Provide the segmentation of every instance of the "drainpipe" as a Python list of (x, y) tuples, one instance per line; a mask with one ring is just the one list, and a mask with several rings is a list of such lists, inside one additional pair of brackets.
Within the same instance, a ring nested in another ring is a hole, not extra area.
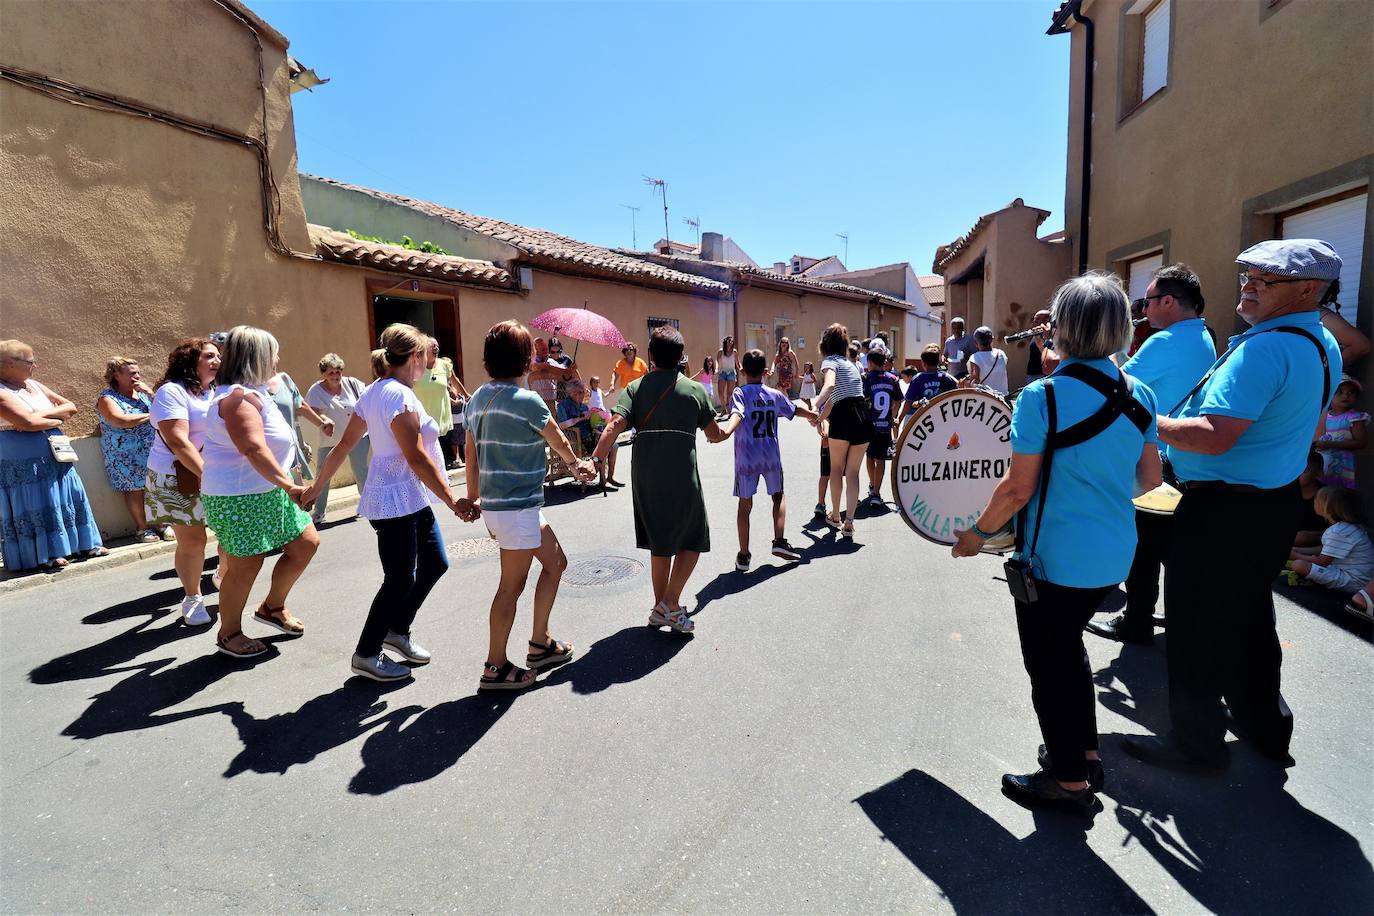
[(1095, 30), (1094, 21), (1080, 14), (1079, 5), (1075, 4), (1071, 11), (1074, 20), (1085, 26), (1085, 55), (1083, 71), (1084, 102), (1082, 120), (1082, 149), (1081, 172), (1078, 270), (1080, 276), (1088, 271), (1092, 157), (1092, 137), (1095, 48)]

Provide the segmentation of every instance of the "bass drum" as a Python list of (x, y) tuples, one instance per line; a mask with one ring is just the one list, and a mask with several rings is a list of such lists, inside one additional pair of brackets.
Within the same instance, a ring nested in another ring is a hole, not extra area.
[[(1010, 464), (1012, 407), (1005, 399), (987, 389), (956, 389), (938, 395), (917, 408), (911, 423), (897, 444), (891, 470), (891, 494), (905, 523), (920, 536), (935, 543), (950, 546), (956, 542), (956, 533), (975, 523)], [(1010, 550), (1009, 536), (985, 546), (987, 552)]]

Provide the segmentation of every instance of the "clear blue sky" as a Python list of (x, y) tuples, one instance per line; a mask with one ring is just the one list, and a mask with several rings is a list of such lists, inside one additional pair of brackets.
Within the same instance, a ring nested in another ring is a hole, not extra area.
[(929, 272), (934, 249), (964, 233), (978, 216), (1018, 198), (1054, 212), (1042, 231), (1061, 228), (1067, 123), (1068, 38), (1046, 36), (1053, 0), (874, 3), (592, 3), (326, 2), (322, 0), (248, 0), (251, 7), (291, 39), (293, 54), (331, 82), (294, 98), (300, 166), (305, 171), (437, 202), (609, 246), (631, 244), (630, 204), (638, 206), (639, 244), (644, 249), (663, 234), (663, 209), (641, 176), (666, 178), (673, 238), (693, 240), (683, 216), (700, 216), (703, 229), (729, 234), (760, 262), (842, 252), (838, 232), (850, 233), (850, 268), (910, 260), (919, 274)]

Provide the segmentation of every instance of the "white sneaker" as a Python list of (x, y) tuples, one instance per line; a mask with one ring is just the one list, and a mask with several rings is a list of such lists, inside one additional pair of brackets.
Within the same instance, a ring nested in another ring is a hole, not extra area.
[(183, 621), (190, 626), (202, 626), (211, 623), (211, 617), (205, 607), (203, 596), (199, 595), (185, 597), (180, 604), (180, 611)]
[(217, 591), (222, 587), (223, 573), (223, 569), (222, 564), (218, 564), (212, 572), (212, 581)]

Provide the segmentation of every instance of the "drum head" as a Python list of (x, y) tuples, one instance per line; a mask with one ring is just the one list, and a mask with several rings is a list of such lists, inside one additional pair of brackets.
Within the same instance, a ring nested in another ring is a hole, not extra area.
[(1003, 398), (991, 392), (974, 389), (957, 389), (936, 396), (915, 412), (915, 418), (897, 445), (891, 471), (892, 496), (906, 524), (922, 537), (942, 545), (954, 545), (957, 531), (965, 529), (976, 521), (1011, 461), (1011, 407)]

